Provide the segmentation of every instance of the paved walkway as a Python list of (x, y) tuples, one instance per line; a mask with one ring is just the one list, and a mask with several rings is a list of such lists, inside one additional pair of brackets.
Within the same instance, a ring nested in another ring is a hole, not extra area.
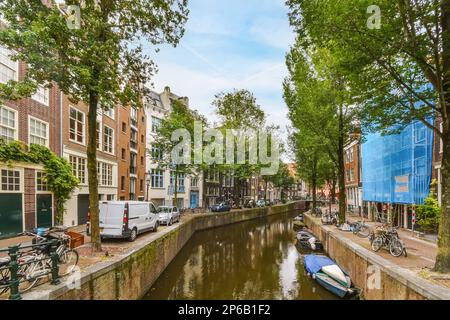
[[(410, 230), (398, 229), (398, 234), (405, 244), (408, 256), (409, 257), (394, 257), (386, 250), (382, 249), (377, 253), (384, 258), (406, 268), (414, 270), (420, 270), (424, 268), (433, 268), (437, 252), (437, 247), (436, 243), (418, 238)], [(367, 249), (371, 250), (371, 246), (369, 240), (366, 238), (361, 238), (351, 232), (340, 231), (341, 234)], [(369, 222), (369, 221), (358, 216), (348, 216), (347, 221), (352, 222), (364, 220), (371, 229), (375, 229), (377, 225), (381, 227), (381, 223)], [(332, 210), (337, 210), (337, 205), (333, 205)], [(323, 207), (322, 211), (329, 210), (329, 207)], [(320, 222), (320, 218), (313, 218), (316, 219)]]

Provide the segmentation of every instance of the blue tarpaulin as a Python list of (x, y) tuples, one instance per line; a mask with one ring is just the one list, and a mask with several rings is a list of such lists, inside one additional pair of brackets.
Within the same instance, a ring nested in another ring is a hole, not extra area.
[[(423, 204), (424, 199), (429, 195), (431, 178), (433, 145), (433, 131), (420, 122), (416, 121), (397, 134), (382, 136), (378, 134), (371, 134), (366, 137), (366, 141), (362, 146), (362, 168), (363, 200), (367, 201), (397, 204)], [(430, 119), (431, 124), (433, 119)]]
[(306, 255), (304, 258), (305, 267), (308, 273), (313, 274), (315, 274), (320, 271), (323, 267), (336, 264), (334, 261), (329, 258), (325, 256), (313, 255)]

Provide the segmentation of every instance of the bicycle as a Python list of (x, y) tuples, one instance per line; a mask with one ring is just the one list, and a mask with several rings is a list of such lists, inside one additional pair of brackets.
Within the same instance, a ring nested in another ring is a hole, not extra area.
[(365, 223), (365, 221), (359, 221), (352, 224), (353, 230), (353, 234), (354, 234), (362, 238), (366, 238), (369, 237), (370, 233), (370, 228)]
[[(79, 255), (77, 251), (70, 248), (70, 236), (66, 234), (66, 230), (56, 229), (50, 229), (41, 236), (36, 233), (26, 232), (25, 234), (33, 237), (33, 243), (37, 245), (32, 252), (24, 257), (19, 263), (23, 264), (27, 266), (24, 271), (24, 277), (26, 285), (20, 291), (22, 294), (32, 288), (42, 279), (51, 273), (52, 269), (52, 264), (50, 254), (50, 248), (49, 241), (54, 240), (58, 240), (58, 246), (55, 251), (58, 257), (59, 271), (59, 276), (63, 277), (73, 273), (78, 263)], [(38, 245), (42, 243), (42, 247)]]
[(406, 258), (407, 256), (406, 249), (397, 232), (396, 228), (383, 228), (379, 229), (377, 234), (373, 233), (370, 234), (369, 239), (371, 243), (371, 247), (374, 252), (378, 252), (382, 248), (389, 250), (390, 254), (395, 257), (398, 257), (404, 254)]

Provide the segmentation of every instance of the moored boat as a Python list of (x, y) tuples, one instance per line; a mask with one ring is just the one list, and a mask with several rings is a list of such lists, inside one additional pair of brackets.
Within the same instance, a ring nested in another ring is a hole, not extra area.
[(307, 249), (310, 249), (314, 251), (323, 249), (323, 245), (318, 239), (317, 240), (313, 234), (307, 231), (299, 231), (296, 236), (299, 244), (303, 247)]
[(310, 275), (322, 286), (329, 291), (342, 298), (357, 293), (356, 289), (352, 288), (351, 279), (335, 262), (326, 256), (314, 255), (306, 255), (304, 258), (305, 267), (309, 275)]

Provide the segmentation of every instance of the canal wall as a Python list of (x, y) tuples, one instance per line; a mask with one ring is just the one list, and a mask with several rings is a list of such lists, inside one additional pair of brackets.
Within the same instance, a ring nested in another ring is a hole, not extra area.
[(410, 270), (403, 268), (388, 260), (346, 238), (333, 226), (325, 226), (310, 216), (305, 214), (305, 223), (322, 242), (326, 251), (330, 258), (334, 259), (350, 276), (355, 286), (361, 289), (364, 299), (371, 300), (450, 300), (450, 290), (446, 288), (432, 283), (420, 277), (415, 273)]
[(307, 203), (300, 201), (283, 205), (261, 208), (238, 210), (225, 213), (211, 213), (199, 214), (184, 222), (165, 229), (153, 234), (143, 243), (136, 242), (131, 250), (104, 262), (97, 263), (83, 271), (79, 280), (74, 277), (74, 283), (70, 284), (66, 281), (56, 286), (46, 284), (38, 287), (31, 292), (23, 295), (23, 299), (32, 300), (91, 300), (140, 299), (151, 287), (172, 260), (189, 240), (195, 232), (268, 216), (290, 212), (297, 210), (303, 210), (307, 207)]

